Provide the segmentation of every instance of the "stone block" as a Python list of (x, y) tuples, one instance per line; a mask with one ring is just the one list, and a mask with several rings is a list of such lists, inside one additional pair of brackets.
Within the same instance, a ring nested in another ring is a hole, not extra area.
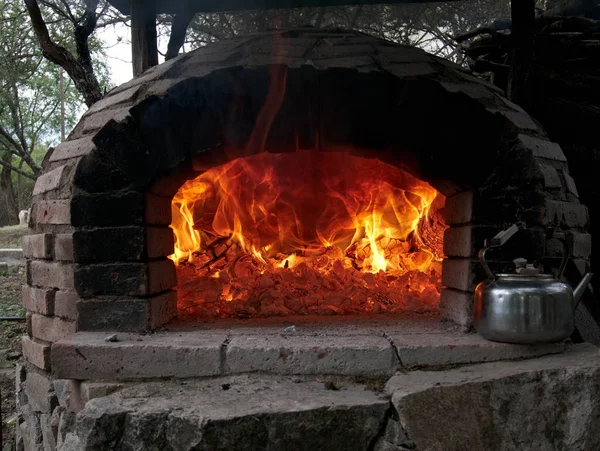
[(29, 235), (23, 237), (23, 256), (27, 258), (48, 259), (52, 258), (53, 244), (53, 235), (49, 233), (45, 233), (41, 234)]
[(173, 230), (169, 227), (146, 227), (146, 241), (147, 257), (152, 259), (155, 258), (165, 257), (174, 253), (174, 235)]
[(56, 451), (56, 437), (51, 425), (51, 414), (45, 414), (40, 415), (40, 424), (42, 432), (44, 451)]
[(70, 321), (56, 317), (50, 317), (33, 313), (32, 318), (32, 332), (34, 337), (49, 342), (56, 342), (75, 333), (76, 331), (76, 324), (74, 321)]
[(45, 287), (63, 289), (74, 289), (74, 282), (73, 271), (74, 265), (65, 263), (40, 261), (32, 261), (29, 267), (31, 281), (31, 285)]
[(73, 234), (56, 234), (54, 241), (54, 258), (59, 261), (74, 261), (73, 242)]
[(54, 315), (62, 318), (74, 321), (77, 320), (77, 303), (79, 299), (79, 295), (75, 291), (63, 290), (57, 290), (54, 295)]
[(37, 342), (35, 339), (32, 339), (25, 335), (22, 339), (22, 345), (23, 353), (27, 361), (41, 369), (46, 371), (50, 371), (51, 348), (50, 345)]
[(66, 409), (69, 404), (69, 398), (72, 388), (73, 380), (65, 379), (54, 379), (53, 384), (54, 390), (60, 407)]
[(535, 156), (552, 160), (561, 161), (567, 161), (567, 160), (562, 150), (558, 144), (550, 141), (522, 134), (518, 134), (518, 138), (520, 143), (533, 152)]
[(79, 139), (66, 141), (55, 147), (50, 155), (49, 161), (52, 162), (60, 161), (82, 156), (90, 153), (95, 147), (91, 136)]
[(145, 199), (145, 205), (144, 222), (148, 225), (158, 225), (169, 226), (172, 220), (171, 198), (161, 197), (151, 194), (146, 194)]
[(144, 257), (145, 243), (145, 233), (144, 228), (135, 226), (127, 227), (112, 227), (78, 230), (73, 233), (74, 260), (78, 263), (125, 262), (128, 261), (139, 261)]
[(597, 407), (600, 395), (600, 354), (597, 347), (586, 343), (573, 346), (564, 353), (527, 360), (497, 362), (466, 366), (448, 371), (416, 371), (394, 376), (386, 385), (386, 390), (399, 414), (399, 421), (416, 449), (463, 450), (502, 450), (517, 449), (555, 450), (600, 449), (600, 432), (593, 425), (597, 420)]
[(131, 191), (124, 192), (85, 194), (78, 194), (73, 197), (71, 207), (72, 225), (77, 226), (92, 226), (96, 227), (113, 226), (125, 226), (141, 224), (143, 219), (143, 215), (144, 199), (142, 193)]
[(74, 274), (76, 291), (83, 298), (89, 298), (101, 295), (132, 296), (143, 296), (149, 294), (148, 281), (148, 265), (144, 263), (110, 263), (106, 264), (96, 264), (76, 265)]
[(442, 264), (442, 284), (445, 286), (467, 292), (470, 292), (474, 291), (475, 285), (475, 279), (476, 275), (474, 266), (478, 264), (477, 262), (469, 259), (446, 258)]
[(60, 225), (65, 224), (70, 224), (71, 220), (71, 206), (69, 200), (49, 200), (45, 201), (39, 201), (35, 202), (32, 208), (35, 212), (34, 216), (36, 224), (56, 224)]
[(465, 257), (470, 258), (473, 254), (473, 247), (472, 226), (454, 226), (456, 227), (451, 227), (445, 230), (444, 235), (444, 241), (443, 245), (444, 254), (450, 257)]
[(159, 293), (171, 289), (177, 285), (177, 276), (174, 262), (169, 259), (148, 262), (148, 294)]
[(544, 184), (546, 189), (558, 189), (562, 188), (562, 183), (559, 175), (557, 169), (550, 165), (544, 164), (540, 164), (541, 170), (544, 176)]
[(54, 315), (54, 294), (55, 290), (49, 289), (39, 289), (24, 285), (22, 288), (22, 293), (23, 307), (29, 311), (46, 315)]
[(45, 451), (43, 445), (43, 438), (41, 429), (39, 419), (36, 415), (29, 415), (27, 419), (18, 425), (20, 432), (20, 434), (23, 440), (24, 451)]
[(314, 375), (327, 374), (335, 374), (351, 376), (380, 376), (391, 375), (399, 368), (400, 364), (394, 351), (390, 344), (385, 338), (372, 336), (344, 337), (329, 337), (326, 343), (312, 337), (300, 336), (283, 337), (279, 336), (242, 336), (233, 338), (226, 348), (226, 371), (232, 373), (261, 372), (279, 374), (310, 374)]
[(440, 299), (440, 312), (442, 319), (453, 321), (466, 329), (471, 329), (473, 322), (473, 308), (474, 294), (453, 289), (445, 288), (442, 291)]
[(473, 218), (473, 201), (474, 195), (473, 191), (466, 191), (447, 198), (445, 204), (444, 210), (445, 214), (445, 221), (447, 225), (456, 225), (470, 223)]
[(421, 334), (405, 335), (390, 335), (402, 363), (406, 368), (415, 365), (436, 367), (451, 365), (532, 358), (544, 355), (562, 353), (565, 349), (565, 343), (555, 343), (532, 345), (518, 345), (492, 342), (485, 339), (476, 333), (468, 333), (455, 332), (446, 334), (434, 335)]
[(52, 350), (52, 363), (53, 375), (58, 378), (85, 380), (103, 380), (119, 381), (128, 379), (174, 377), (180, 378), (212, 376), (221, 374), (222, 358), (222, 345), (227, 337), (222, 333), (216, 333), (208, 337), (190, 337), (185, 334), (162, 334), (144, 335), (119, 333), (117, 342), (105, 342), (107, 332), (83, 332), (53, 345)]
[(52, 390), (52, 385), (49, 376), (39, 374), (33, 371), (29, 371), (25, 383), (25, 390), (27, 394), (29, 404), (32, 408), (35, 411), (43, 413), (51, 413), (50, 399)]
[[(324, 382), (250, 375), (237, 378), (231, 377), (214, 379), (207, 384), (197, 381), (186, 383), (171, 381), (163, 383), (143, 383), (130, 385), (113, 394), (89, 402), (69, 430), (64, 449), (83, 450), (112, 450), (112, 443), (123, 444), (124, 449), (147, 450), (180, 450), (199, 449), (215, 451), (252, 451), (265, 449), (282, 450), (326, 450), (345, 451), (370, 449), (385, 423), (390, 412), (389, 400), (353, 381), (341, 381), (341, 390), (328, 390)], [(260, 396), (260, 403), (253, 399)]]
[(63, 177), (65, 174), (66, 165), (62, 165), (50, 171), (44, 173), (38, 177), (35, 183), (33, 191), (33, 197), (59, 188), (63, 181)]
[(546, 220), (549, 225), (553, 225), (558, 228), (564, 228), (565, 226), (569, 228), (587, 228), (589, 221), (588, 211), (585, 206), (577, 203), (548, 200), (546, 206)]

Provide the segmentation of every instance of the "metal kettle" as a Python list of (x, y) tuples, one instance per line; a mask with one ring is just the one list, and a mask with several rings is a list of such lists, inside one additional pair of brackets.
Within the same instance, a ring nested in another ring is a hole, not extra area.
[(496, 235), (479, 253), (479, 259), (489, 279), (476, 286), (474, 302), (474, 325), (477, 332), (486, 339), (499, 342), (527, 344), (559, 342), (567, 338), (573, 333), (575, 326), (574, 312), (592, 277), (592, 273), (586, 273), (575, 289), (561, 279), (570, 254), (565, 251), (557, 277), (547, 274), (541, 274), (531, 265), (524, 265), (522, 261), (516, 263), (520, 266), (514, 274), (494, 274), (490, 269), (485, 258), (486, 252), (491, 248), (502, 245), (520, 229), (514, 224), (511, 228)]

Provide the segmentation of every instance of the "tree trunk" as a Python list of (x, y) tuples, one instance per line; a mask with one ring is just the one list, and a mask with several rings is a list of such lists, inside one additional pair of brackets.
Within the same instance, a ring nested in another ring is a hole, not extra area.
[[(0, 190), (3, 194), (8, 219), (11, 224), (18, 224), (18, 214), (19, 212), (15, 194), (12, 183), (12, 172), (10, 168), (3, 166), (0, 172)], [(7, 152), (3, 158), (4, 162), (10, 163), (11, 155)]]
[(525, 109), (530, 111), (533, 107), (532, 103), (533, 95), (532, 91), (534, 75), (534, 47), (535, 25), (535, 0), (520, 0), (511, 2), (512, 22), (512, 38), (513, 50), (508, 87), (508, 93), (510, 100), (520, 105)]

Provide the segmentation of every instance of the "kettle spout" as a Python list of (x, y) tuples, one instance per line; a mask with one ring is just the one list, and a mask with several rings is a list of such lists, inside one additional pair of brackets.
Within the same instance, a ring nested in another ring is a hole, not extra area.
[(591, 280), (594, 274), (591, 273), (586, 273), (582, 279), (574, 290), (573, 294), (574, 302), (574, 307), (576, 307), (581, 299)]

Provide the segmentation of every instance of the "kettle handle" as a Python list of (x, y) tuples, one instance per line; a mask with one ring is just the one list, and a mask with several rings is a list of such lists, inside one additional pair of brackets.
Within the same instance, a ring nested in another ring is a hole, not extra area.
[(510, 238), (519, 231), (519, 227), (515, 224), (507, 229), (500, 232), (489, 241), (486, 239), (484, 244), (484, 248), (479, 251), (478, 255), (480, 262), (483, 267), (486, 274), (491, 281), (495, 280), (495, 276), (489, 267), (485, 258), (486, 252), (492, 247), (498, 247), (503, 245)]
[(484, 248), (479, 251), (478, 256), (480, 262), (489, 280), (491, 281), (495, 280), (495, 276), (493, 272), (491, 270), (485, 258), (485, 253), (489, 250), (491, 246), (487, 245)]

